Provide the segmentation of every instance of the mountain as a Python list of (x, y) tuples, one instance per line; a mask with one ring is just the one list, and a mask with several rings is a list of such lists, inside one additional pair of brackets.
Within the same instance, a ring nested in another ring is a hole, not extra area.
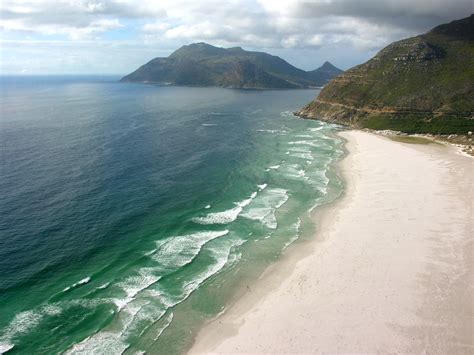
[(425, 34), (395, 42), (383, 49), (374, 57), (364, 64), (351, 68), (333, 80), (324, 88), (316, 99), (295, 114), (306, 118), (316, 118), (344, 124), (355, 127), (398, 130), (409, 133), (430, 133), (437, 134), (466, 133), (474, 130), (474, 14), (469, 17), (439, 26)]
[(323, 83), (327, 83), (328, 82), (333, 78), (337, 76), (343, 72), (342, 70), (336, 67), (329, 62), (327, 60), (322, 66), (312, 71), (307, 72), (312, 79), (313, 80), (317, 82)]
[(322, 67), (309, 72), (296, 68), (281, 58), (262, 52), (246, 51), (239, 47), (230, 48), (226, 49), (212, 46), (205, 43), (196, 43), (181, 47), (166, 58), (155, 58), (135, 71), (121, 79), (122, 82), (156, 83), (170, 85), (203, 86), (214, 86), (238, 88), (307, 88), (325, 85), (329, 80), (343, 71), (326, 62)]

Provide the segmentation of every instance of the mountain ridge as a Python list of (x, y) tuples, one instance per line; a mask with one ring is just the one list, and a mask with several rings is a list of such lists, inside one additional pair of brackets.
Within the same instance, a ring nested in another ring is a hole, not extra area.
[(282, 88), (286, 89), (295, 88), (308, 88), (324, 86), (330, 79), (343, 72), (327, 61), (321, 67), (311, 71), (305, 71), (295, 67), (281, 58), (264, 52), (247, 51), (239, 47), (226, 48), (216, 47), (203, 42), (182, 46), (167, 57), (161, 57), (155, 58), (121, 79), (122, 82), (156, 83), (166, 85), (207, 86), (214, 86), (234, 88), (252, 88), (267, 89)]
[(351, 68), (331, 81), (311, 103), (295, 113), (301, 117), (321, 119), (359, 128), (389, 129), (411, 133), (430, 133), (437, 134), (466, 133), (474, 129), (474, 14), (469, 17), (438, 26), (424, 34), (392, 43), (383, 49), (367, 62)]

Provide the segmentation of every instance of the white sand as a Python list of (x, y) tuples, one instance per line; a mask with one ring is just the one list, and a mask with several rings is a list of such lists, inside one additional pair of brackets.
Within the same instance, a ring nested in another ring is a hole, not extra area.
[(273, 265), (256, 285), (222, 315), (201, 330), (191, 353), (406, 353), (474, 353), (474, 285), (473, 260), (474, 256), (473, 203), (474, 159), (458, 155), (450, 148), (437, 145), (412, 145), (390, 141), (386, 138), (358, 131), (342, 132), (348, 143), (349, 156), (341, 163), (347, 186), (346, 195), (332, 207), (325, 211), (319, 221), (320, 230), (312, 242), (296, 244), (281, 261)]

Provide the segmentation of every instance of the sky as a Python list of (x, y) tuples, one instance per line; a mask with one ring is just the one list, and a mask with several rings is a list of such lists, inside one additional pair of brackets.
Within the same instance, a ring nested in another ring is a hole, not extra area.
[(391, 42), (425, 32), (437, 25), (468, 16), (474, 12), (474, 0), (226, 0), (150, 0), (146, 1), (116, 0), (67, 0), (51, 1), (1, 0), (0, 5), (0, 75), (31, 74), (126, 74), (155, 57), (167, 56), (182, 45), (198, 42), (206, 42), (215, 46), (228, 47), (240, 46), (248, 50), (264, 51), (281, 57), (297, 67), (307, 70), (315, 69), (327, 60), (344, 70), (364, 62)]

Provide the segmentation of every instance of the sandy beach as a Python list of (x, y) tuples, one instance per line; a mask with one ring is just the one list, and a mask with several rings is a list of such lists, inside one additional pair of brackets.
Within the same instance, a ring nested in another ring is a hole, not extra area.
[(340, 133), (347, 141), (348, 155), (340, 165), (346, 184), (346, 194), (336, 203), (317, 215), (318, 231), (312, 241), (296, 243), (281, 260), (270, 267), (256, 284), (224, 313), (201, 330), (190, 353), (444, 353), (457, 354), (474, 353), (474, 224), (473, 203), (474, 159), (456, 153), (454, 149), (440, 144), (418, 145), (391, 141), (387, 138), (360, 131), (348, 131)]

